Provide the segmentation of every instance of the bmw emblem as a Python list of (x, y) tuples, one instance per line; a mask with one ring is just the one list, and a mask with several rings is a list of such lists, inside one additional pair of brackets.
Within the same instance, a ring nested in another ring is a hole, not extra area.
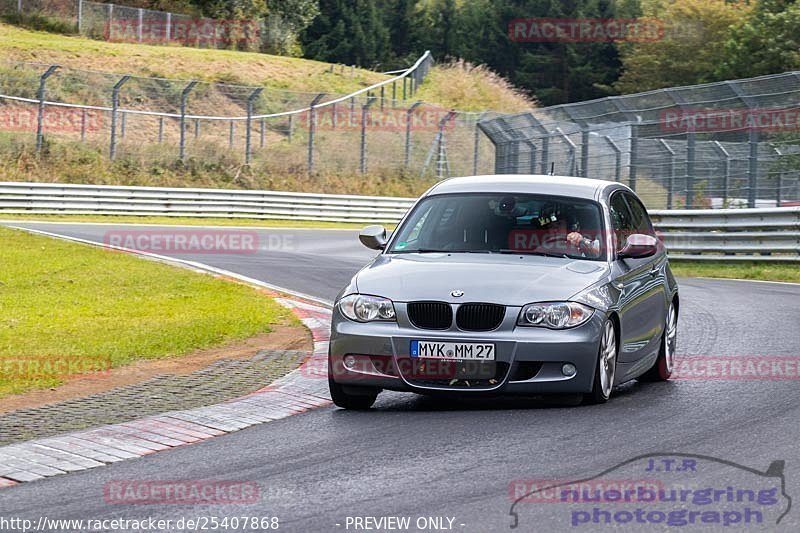
[(461, 297), (464, 295), (464, 291), (462, 290), (455, 290), (451, 291), (451, 296), (456, 297)]

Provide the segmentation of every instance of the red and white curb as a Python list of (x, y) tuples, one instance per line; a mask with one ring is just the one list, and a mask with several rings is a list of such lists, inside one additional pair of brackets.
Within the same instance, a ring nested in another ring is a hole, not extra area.
[(283, 418), (331, 403), (327, 382), (327, 359), (331, 314), (329, 309), (292, 299), (276, 298), (283, 305), (290, 308), (312, 332), (314, 344), (313, 352), (299, 368), (264, 388), (246, 396), (219, 404), (195, 409), (169, 412), (136, 420), (0, 447), (0, 488), (70, 472), (84, 470), (197, 442), (266, 422)]

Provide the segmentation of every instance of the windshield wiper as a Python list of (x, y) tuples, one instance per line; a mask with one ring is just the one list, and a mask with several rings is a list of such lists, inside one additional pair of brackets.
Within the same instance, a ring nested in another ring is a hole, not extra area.
[(487, 254), (496, 253), (491, 250), (460, 250), (456, 249), (452, 250), (439, 249), (427, 248), (422, 248), (418, 249), (414, 249), (396, 250), (392, 253), (470, 253)]
[(561, 254), (531, 250), (521, 250), (501, 249), (498, 253), (505, 254), (532, 255), (559, 258), (572, 258), (565, 253)]

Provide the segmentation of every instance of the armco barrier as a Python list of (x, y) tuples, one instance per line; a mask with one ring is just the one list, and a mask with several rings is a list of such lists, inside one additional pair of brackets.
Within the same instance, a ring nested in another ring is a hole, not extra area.
[[(74, 214), (263, 219), (283, 219), (371, 223), (399, 221), (415, 200), (408, 198), (237, 190), (106, 186), (34, 183), (0, 182), (0, 214)], [(800, 207), (757, 209), (677, 210), (651, 210), (651, 216), (672, 257), (699, 260), (716, 260), (800, 261)]]

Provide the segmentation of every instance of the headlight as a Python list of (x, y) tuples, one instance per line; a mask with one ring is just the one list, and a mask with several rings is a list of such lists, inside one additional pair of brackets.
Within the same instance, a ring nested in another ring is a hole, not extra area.
[(522, 310), (518, 321), (518, 325), (523, 326), (533, 326), (544, 327), (554, 329), (563, 329), (575, 327), (584, 323), (593, 315), (593, 309), (581, 304), (573, 302), (552, 302), (550, 303), (539, 303), (526, 305)]
[(338, 304), (340, 310), (348, 319), (359, 322), (382, 321), (394, 321), (396, 316), (392, 301), (388, 299), (375, 296), (355, 294), (351, 294), (342, 298)]

